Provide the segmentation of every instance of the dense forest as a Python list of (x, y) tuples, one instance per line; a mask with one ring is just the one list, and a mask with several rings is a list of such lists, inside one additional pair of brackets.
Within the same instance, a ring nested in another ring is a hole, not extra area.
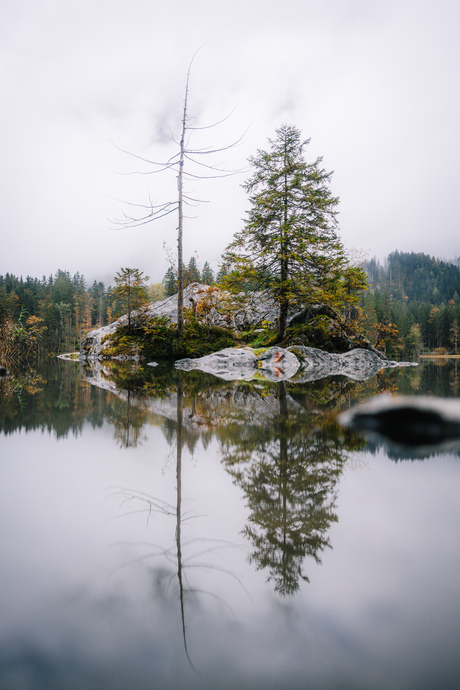
[(373, 336), (375, 344), (386, 347), (386, 353), (391, 356), (411, 358), (425, 351), (441, 354), (449, 352), (457, 354), (460, 337), (460, 268), (457, 261), (453, 263), (440, 260), (421, 253), (402, 253), (395, 251), (381, 264), (375, 258), (363, 265), (368, 276), (369, 289), (363, 294), (362, 303), (365, 330)]
[[(368, 277), (369, 288), (363, 294), (360, 306), (362, 312), (362, 327), (373, 343), (393, 358), (412, 358), (423, 352), (458, 353), (460, 334), (460, 266), (419, 253), (402, 253), (395, 251), (381, 263), (374, 258), (363, 265)], [(89, 330), (105, 325), (124, 313), (124, 305), (115, 287), (96, 281), (87, 286), (84, 276), (78, 273), (72, 276), (67, 271), (59, 270), (55, 274), (44, 278), (20, 277), (9, 274), (0, 277), (0, 323), (4, 330), (7, 323), (13, 323), (15, 328), (23, 328), (36, 343), (40, 352), (65, 352), (79, 349), (81, 341)], [(206, 261), (201, 269), (193, 256), (184, 267), (185, 285), (195, 281), (210, 284), (220, 281), (221, 275), (216, 276)], [(155, 301), (175, 293), (177, 289), (177, 275), (173, 268), (169, 268), (161, 283), (146, 285), (147, 301)]]
[[(83, 339), (90, 330), (106, 325), (126, 312), (126, 306), (115, 286), (105, 286), (103, 282), (95, 281), (88, 287), (84, 276), (79, 273), (72, 276), (67, 271), (59, 270), (53, 275), (40, 279), (28, 276), (24, 279), (8, 273), (0, 276), (0, 339), (7, 339), (10, 330), (21, 331), (22, 342), (31, 344), (36, 352), (66, 352), (78, 350)], [(171, 267), (166, 273), (162, 282), (145, 286), (145, 296), (147, 301), (153, 302), (177, 292), (177, 279), (174, 271)], [(214, 283), (214, 273), (207, 262), (200, 269), (194, 256), (184, 268), (185, 285), (193, 282)]]

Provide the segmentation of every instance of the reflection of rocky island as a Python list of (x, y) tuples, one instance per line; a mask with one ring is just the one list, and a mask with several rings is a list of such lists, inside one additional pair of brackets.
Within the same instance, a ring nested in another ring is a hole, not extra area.
[[(177, 397), (176, 393), (178, 381), (183, 381), (184, 401), (184, 427), (188, 433), (203, 437), (210, 434), (225, 438), (226, 430), (231, 424), (267, 426), (278, 415), (277, 385), (265, 377), (253, 378), (249, 381), (239, 379), (225, 380), (200, 371), (190, 371), (186, 373), (176, 369), (157, 367), (153, 369), (129, 363), (103, 362), (93, 361), (85, 363), (82, 370), (86, 380), (96, 387), (109, 391), (127, 404), (142, 408), (147, 414), (148, 421), (152, 422), (154, 417), (168, 429), (168, 420), (176, 422)], [(357, 381), (344, 375), (317, 379), (306, 383), (298, 379), (286, 381), (286, 393), (289, 406), (299, 411), (315, 409), (319, 420), (326, 410), (341, 409), (376, 394), (393, 389), (396, 385), (397, 371), (392, 369), (385, 373), (385, 377), (374, 377), (367, 381)]]
[[(260, 568), (266, 568), (278, 594), (289, 595), (297, 591), (301, 579), (308, 580), (302, 568), (307, 555), (320, 562), (320, 554), (329, 545), (328, 528), (336, 518), (334, 510), (335, 488), (348, 451), (361, 447), (362, 441), (335, 424), (335, 415), (326, 408), (322, 413), (309, 396), (300, 389), (289, 391), (287, 383), (220, 382), (203, 374), (175, 372), (176, 380), (163, 388), (163, 394), (153, 386), (152, 397), (146, 399), (144, 387), (138, 403), (157, 418), (161, 415), (165, 419), (164, 430), (169, 442), (180, 448), (187, 443), (193, 450), (193, 438), (201, 437), (204, 444), (211, 433), (219, 439), (224, 464), (246, 496), (250, 513), (244, 533), (254, 547), (249, 559)], [(132, 381), (128, 387), (125, 373), (124, 390), (116, 387), (107, 366), (98, 364), (85, 373), (96, 385), (110, 388), (127, 403), (135, 404)], [(329, 390), (343, 391), (343, 381), (329, 381)], [(180, 534), (180, 522), (176, 531)]]

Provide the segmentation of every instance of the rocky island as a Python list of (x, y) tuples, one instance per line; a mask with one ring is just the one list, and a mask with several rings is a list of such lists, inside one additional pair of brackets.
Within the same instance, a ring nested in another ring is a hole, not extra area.
[[(184, 289), (184, 304), (189, 315), (204, 327), (211, 329), (220, 329), (233, 339), (232, 345), (198, 357), (175, 358), (175, 367), (185, 371), (194, 369), (213, 374), (227, 380), (250, 379), (257, 375), (276, 381), (294, 379), (299, 382), (307, 382), (333, 375), (343, 375), (356, 380), (364, 380), (384, 368), (399, 366), (397, 362), (390, 361), (363, 336), (347, 333), (337, 314), (324, 305), (315, 305), (289, 314), (288, 325), (296, 327), (287, 342), (266, 348), (248, 347), (242, 341), (242, 334), (251, 331), (253, 338), (276, 324), (277, 314), (276, 304), (261, 293), (235, 296), (215, 287), (194, 283)], [(115, 335), (121, 329), (125, 329), (129, 318), (125, 315), (107, 326), (91, 331), (82, 343), (79, 359), (103, 361), (107, 359), (138, 360), (143, 357), (133, 344), (129, 353), (114, 350)], [(150, 304), (130, 316), (132, 321), (140, 321), (144, 324), (155, 324), (160, 319), (163, 326), (172, 327), (177, 321), (177, 294), (163, 300)]]

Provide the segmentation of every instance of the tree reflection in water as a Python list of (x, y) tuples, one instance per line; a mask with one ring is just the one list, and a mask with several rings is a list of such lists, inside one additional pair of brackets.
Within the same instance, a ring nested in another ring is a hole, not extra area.
[[(322, 551), (331, 546), (328, 531), (337, 518), (335, 508), (338, 481), (349, 452), (363, 447), (365, 441), (335, 424), (336, 410), (395, 385), (395, 376), (375, 377), (370, 382), (357, 382), (338, 376), (301, 385), (289, 382), (271, 383), (267, 381), (223, 382), (199, 372), (151, 372), (148, 380), (141, 371), (119, 370), (111, 378), (126, 405), (125, 416), (113, 417), (111, 421), (118, 425), (117, 436), (127, 443), (137, 444), (143, 423), (160, 423), (170, 447), (176, 445), (176, 505), (166, 507), (159, 500), (140, 493), (130, 492), (129, 499), (143, 502), (147, 512), (165, 511), (176, 519), (176, 549), (174, 557), (179, 586), (185, 645), (184, 595), (195, 591), (186, 580), (184, 568), (199, 554), (183, 559), (182, 527), (185, 517), (182, 511), (182, 450), (185, 444), (191, 455), (200, 437), (205, 448), (211, 436), (219, 438), (224, 465), (246, 496), (249, 514), (243, 533), (253, 547), (249, 559), (259, 569), (268, 569), (268, 580), (274, 581), (275, 591), (282, 596), (292, 595), (299, 589), (301, 580), (309, 582), (303, 563), (308, 556), (320, 564)], [(160, 551), (171, 561), (171, 550), (164, 549)], [(222, 548), (223, 543), (205, 549)], [(186, 542), (189, 547), (198, 540)]]
[(307, 555), (321, 564), (320, 553), (331, 544), (327, 533), (331, 523), (338, 520), (335, 513), (336, 487), (348, 450), (361, 443), (349, 435), (348, 443), (344, 443), (346, 434), (327, 416), (305, 410), (297, 406), (289, 405), (285, 382), (279, 382), (278, 387), (279, 412), (270, 426), (242, 428), (239, 435), (228, 439), (222, 448), (225, 465), (246, 495), (250, 512), (248, 524), (244, 527), (244, 534), (254, 546), (249, 558), (260, 569), (269, 569), (268, 580), (274, 582), (276, 591), (282, 596), (294, 594), (300, 587), (299, 580), (310, 581), (302, 568)]
[[(161, 557), (174, 567), (174, 572), (169, 576), (168, 591), (174, 577), (177, 577), (183, 645), (187, 659), (195, 672), (199, 674), (193, 663), (189, 653), (186, 631), (186, 599), (193, 603), (193, 598), (199, 594), (211, 595), (225, 604), (222, 598), (198, 588), (191, 586), (187, 574), (189, 568), (196, 572), (201, 570), (221, 572), (231, 576), (243, 586), (238, 577), (227, 569), (206, 561), (196, 560), (203, 556), (224, 548), (235, 548), (235, 545), (223, 540), (213, 540), (196, 537), (187, 540), (183, 538), (183, 523), (198, 515), (183, 512), (182, 499), (182, 457), (184, 445), (190, 446), (190, 440), (184, 432), (184, 400), (183, 377), (179, 375), (176, 385), (176, 421), (174, 433), (171, 424), (167, 424), (169, 444), (176, 444), (176, 502), (175, 506), (160, 499), (139, 491), (120, 488), (113, 492), (114, 496), (121, 499), (121, 504), (135, 503), (134, 513), (146, 513), (148, 521), (157, 512), (175, 519), (175, 543), (173, 547), (165, 548), (158, 545), (149, 545), (149, 551), (130, 562), (133, 563)], [(154, 577), (162, 579), (164, 565), (156, 568)], [(199, 551), (190, 552), (189, 547), (200, 545)]]
[[(220, 382), (176, 371), (173, 382), (170, 378), (163, 381), (164, 410), (170, 415), (163, 420), (163, 431), (170, 446), (176, 445), (176, 506), (167, 506), (158, 499), (136, 492), (127, 492), (123, 498), (142, 502), (150, 515), (157, 510), (176, 517), (176, 552), (174, 556), (179, 589), (185, 647), (184, 594), (194, 592), (185, 578), (184, 569), (191, 559), (183, 559), (182, 524), (189, 517), (182, 514), (182, 451), (184, 444), (192, 455), (199, 437), (206, 443), (209, 434), (215, 434), (220, 440), (224, 465), (248, 499), (249, 517), (243, 533), (253, 546), (249, 559), (259, 569), (268, 569), (268, 580), (274, 582), (276, 592), (283, 596), (292, 595), (299, 589), (301, 580), (310, 581), (304, 571), (305, 558), (310, 557), (320, 564), (322, 551), (331, 546), (328, 533), (331, 523), (338, 521), (335, 512), (336, 486), (349, 451), (363, 446), (363, 440), (336, 425), (334, 408), (362, 393), (363, 384), (341, 379), (316, 382), (305, 389), (282, 382), (278, 384), (254, 382)], [(142, 424), (149, 420), (144, 403), (147, 397), (158, 399), (161, 387), (138, 385), (135, 396), (132, 377), (128, 382), (125, 373), (123, 381), (117, 380), (117, 387), (125, 389), (123, 395), (128, 406), (125, 417), (117, 420), (120, 429), (128, 430), (136, 421), (135, 433), (124, 437), (134, 443)], [(160, 552), (171, 561), (171, 550), (164, 549)], [(171, 416), (172, 402), (175, 397), (175, 414)], [(208, 549), (222, 548), (223, 542)], [(200, 564), (208, 569), (210, 564)]]

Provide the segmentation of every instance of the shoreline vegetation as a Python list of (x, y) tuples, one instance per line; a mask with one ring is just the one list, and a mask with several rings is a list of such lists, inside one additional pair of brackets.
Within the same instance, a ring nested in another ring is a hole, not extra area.
[[(431, 354), (422, 354), (418, 355), (418, 359), (460, 359), (460, 355), (449, 354), (441, 355)], [(56, 357), (60, 359), (75, 361), (79, 361), (80, 355), (80, 350), (75, 352), (57, 354)], [(254, 351), (255, 354), (259, 355), (270, 348), (252, 348), (249, 346), (245, 346)], [(235, 345), (235, 349), (239, 348)]]
[(420, 353), (419, 358), (428, 359), (460, 359), (460, 355), (450, 354), (439, 355), (435, 354), (421, 354)]

